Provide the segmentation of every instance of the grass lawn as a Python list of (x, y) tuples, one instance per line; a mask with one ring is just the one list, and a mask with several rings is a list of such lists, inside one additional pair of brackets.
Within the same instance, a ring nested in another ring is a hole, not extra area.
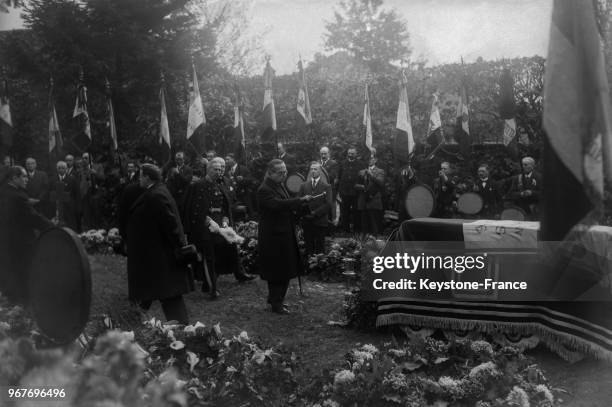
[[(264, 281), (258, 279), (253, 282), (238, 284), (232, 276), (220, 276), (219, 287), (222, 295), (218, 300), (210, 301), (207, 296), (198, 291), (186, 295), (186, 301), (192, 322), (199, 321), (209, 326), (219, 323), (225, 336), (237, 335), (243, 330), (266, 347), (281, 345), (296, 353), (304, 367), (304, 371), (297, 372), (299, 380), (306, 382), (314, 375), (320, 375), (324, 369), (339, 368), (344, 360), (344, 355), (353, 348), (366, 343), (371, 343), (377, 346), (392, 339), (388, 333), (363, 333), (350, 329), (328, 325), (328, 321), (340, 321), (343, 317), (342, 311), (345, 288), (343, 284), (318, 282), (309, 280), (303, 282), (304, 298), (299, 295), (297, 280), (292, 281), (287, 297), (287, 301), (292, 313), (288, 315), (278, 315), (268, 311), (266, 302), (267, 287)], [(563, 396), (563, 405), (574, 407), (607, 407), (612, 405), (612, 364), (598, 361), (584, 361), (571, 365), (545, 349), (539, 348), (531, 352), (553, 385), (569, 392)], [(118, 256), (101, 256), (90, 256), (93, 290), (91, 315), (101, 314), (127, 306), (126, 258)], [(160, 304), (156, 301), (150, 311), (152, 315), (163, 319)]]

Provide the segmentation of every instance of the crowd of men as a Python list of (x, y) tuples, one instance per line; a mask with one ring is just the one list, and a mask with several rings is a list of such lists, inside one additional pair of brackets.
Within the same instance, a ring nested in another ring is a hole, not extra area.
[[(290, 279), (303, 273), (295, 226), (301, 225), (307, 254), (323, 253), (325, 239), (335, 222), (340, 231), (382, 235), (386, 187), (385, 172), (379, 165), (374, 151), (367, 161), (358, 160), (356, 148), (348, 148), (345, 160), (338, 162), (332, 158), (328, 147), (321, 147), (319, 160), (309, 163), (307, 176), (298, 191), (290, 192), (285, 184), (288, 175), (298, 170), (295, 158), (279, 143), (278, 156), (267, 163), (263, 177), (257, 177), (252, 170), (237, 162), (231, 154), (222, 159), (213, 150), (189, 164), (183, 152), (177, 152), (172, 162), (163, 169), (151, 163), (128, 162), (117, 199), (116, 223), (123, 238), (128, 259), (128, 288), (130, 300), (147, 310), (154, 300), (160, 300), (167, 319), (187, 323), (188, 317), (182, 295), (194, 289), (194, 280), (202, 281), (202, 290), (215, 299), (220, 296), (216, 280), (220, 274), (231, 274), (240, 282), (252, 280), (254, 276), (246, 273), (241, 265), (237, 243), (227, 233), (238, 219), (258, 219), (258, 268), (261, 278), (268, 282), (268, 301), (274, 313), (289, 313), (284, 301)], [(50, 176), (37, 168), (36, 160), (30, 157), (25, 160), (25, 168), (5, 162), (0, 172), (0, 228), (3, 232), (0, 247), (13, 249), (1, 251), (0, 266), (7, 265), (11, 273), (0, 273), (0, 289), (18, 301), (27, 300), (24, 284), (28, 255), (35, 241), (35, 232), (58, 224), (78, 231), (99, 226), (98, 187), (104, 171), (93, 167), (89, 153), (76, 159), (71, 154), (56, 163), (56, 173)], [(463, 192), (477, 193), (483, 199), (479, 218), (497, 218), (508, 201), (521, 208), (530, 219), (537, 219), (537, 207), (541, 178), (535, 171), (535, 161), (529, 157), (522, 159), (522, 172), (506, 182), (490, 180), (490, 168), (487, 164), (479, 165), (475, 181), (469, 186), (460, 183), (448, 162), (441, 163), (438, 175), (429, 187), (437, 203), (432, 216), (446, 218), (457, 215), (457, 202)], [(414, 186), (423, 185), (414, 167), (408, 164), (396, 174), (394, 207), (401, 221), (410, 217), (405, 204), (406, 193)]]

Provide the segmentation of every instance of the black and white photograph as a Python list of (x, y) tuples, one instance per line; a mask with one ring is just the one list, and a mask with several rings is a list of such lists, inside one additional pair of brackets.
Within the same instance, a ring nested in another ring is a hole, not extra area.
[(0, 406), (15, 407), (363, 407), (609, 407), (612, 401), (612, 0), (0, 0)]

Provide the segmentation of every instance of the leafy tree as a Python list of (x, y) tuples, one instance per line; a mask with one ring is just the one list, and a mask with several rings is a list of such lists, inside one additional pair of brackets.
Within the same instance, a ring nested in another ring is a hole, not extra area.
[(381, 72), (386, 70), (392, 62), (407, 60), (410, 55), (409, 36), (405, 23), (394, 10), (385, 10), (381, 8), (384, 0), (347, 0), (339, 2), (341, 12), (335, 12), (333, 21), (327, 22), (326, 27), (327, 31), (324, 35), (326, 50), (345, 50), (357, 59), (366, 63), (373, 72)]

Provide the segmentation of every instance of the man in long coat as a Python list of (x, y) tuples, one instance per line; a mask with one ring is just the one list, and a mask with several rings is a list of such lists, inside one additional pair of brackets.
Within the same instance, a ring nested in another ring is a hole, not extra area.
[(284, 162), (278, 159), (273, 159), (268, 164), (266, 176), (257, 193), (260, 220), (258, 230), (259, 269), (261, 278), (268, 282), (268, 302), (272, 307), (273, 312), (281, 314), (290, 313), (284, 304), (285, 296), (291, 279), (296, 277), (302, 273), (303, 269), (295, 233), (295, 224), (294, 211), (299, 209), (302, 203), (312, 201), (312, 196), (308, 195), (297, 198), (291, 198), (283, 183), (287, 175), (287, 169)]
[(377, 235), (383, 233), (383, 199), (385, 176), (384, 170), (376, 166), (377, 159), (373, 154), (370, 159), (368, 167), (359, 171), (358, 182), (355, 187), (359, 192), (357, 207), (361, 215), (361, 220), (362, 232)]
[(141, 169), (140, 184), (145, 190), (136, 200), (129, 210), (126, 229), (128, 260), (128, 283), (129, 299), (145, 309), (149, 308), (154, 300), (160, 300), (166, 318), (184, 324), (188, 323), (187, 310), (182, 295), (193, 290), (193, 281), (187, 267), (180, 264), (178, 258), (178, 250), (187, 243), (176, 204), (166, 187), (161, 184), (161, 173), (158, 167), (151, 164), (144, 164)]
[(54, 215), (50, 213), (48, 200), (49, 194), (49, 181), (46, 173), (37, 169), (37, 163), (35, 159), (31, 157), (26, 159), (26, 168), (28, 176), (28, 180), (26, 190), (30, 199), (29, 203), (33, 204), (35, 209), (39, 212), (50, 218)]
[(13, 301), (26, 304), (28, 299), (27, 287), (29, 263), (36, 239), (35, 230), (41, 231), (53, 226), (52, 222), (37, 211), (33, 207), (28, 201), (28, 196), (25, 188), (28, 180), (28, 176), (24, 168), (19, 166), (7, 168), (7, 181), (0, 189), (0, 291)]

